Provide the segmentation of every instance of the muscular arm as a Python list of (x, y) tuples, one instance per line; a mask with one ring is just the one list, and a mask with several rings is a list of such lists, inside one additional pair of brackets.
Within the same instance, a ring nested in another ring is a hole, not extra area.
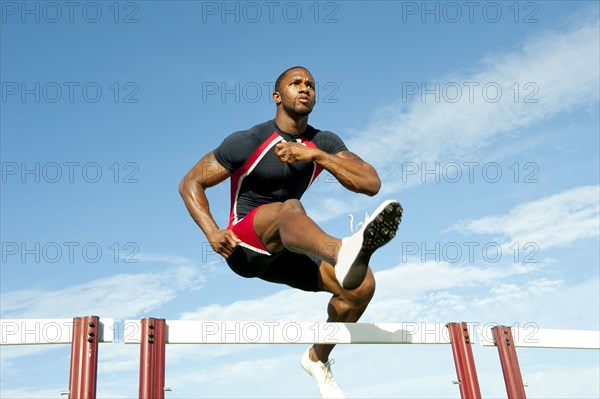
[(188, 211), (196, 223), (202, 230), (206, 236), (213, 250), (226, 258), (232, 253), (239, 240), (235, 234), (229, 230), (220, 230), (210, 212), (208, 200), (205, 193), (205, 190), (222, 182), (230, 176), (229, 172), (215, 159), (213, 152), (210, 152), (203, 157), (184, 177), (179, 185), (179, 190)]
[(381, 181), (374, 167), (355, 154), (349, 151), (343, 151), (334, 155), (319, 151), (315, 159), (315, 162), (331, 173), (344, 187), (352, 191), (372, 196), (377, 194), (381, 186)]
[(276, 153), (281, 161), (289, 163), (313, 161), (328, 171), (346, 188), (352, 191), (372, 196), (378, 193), (381, 185), (381, 181), (375, 169), (369, 164), (353, 153), (348, 151), (344, 151), (334, 154), (327, 153), (317, 148), (308, 147), (295, 142), (282, 142), (276, 145)]

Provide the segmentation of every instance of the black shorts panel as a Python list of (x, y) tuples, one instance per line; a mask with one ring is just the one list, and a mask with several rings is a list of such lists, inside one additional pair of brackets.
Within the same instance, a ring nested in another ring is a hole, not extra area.
[(229, 267), (237, 274), (243, 277), (250, 278), (257, 277), (266, 281), (287, 285), (291, 287), (306, 291), (319, 292), (318, 276), (319, 272), (319, 264), (306, 255), (295, 253), (287, 250), (271, 255), (264, 255), (238, 245), (231, 256), (227, 260)]

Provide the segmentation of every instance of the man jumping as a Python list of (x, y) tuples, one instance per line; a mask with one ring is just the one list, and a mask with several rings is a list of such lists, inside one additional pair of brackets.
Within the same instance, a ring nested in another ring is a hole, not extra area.
[[(401, 221), (402, 207), (397, 201), (386, 201), (364, 222), (360, 230), (348, 237), (340, 239), (328, 235), (308, 216), (299, 199), (323, 169), (328, 170), (346, 189), (371, 196), (378, 193), (382, 182), (372, 166), (348, 150), (342, 140), (332, 132), (317, 130), (308, 124), (308, 116), (315, 105), (315, 80), (306, 68), (297, 66), (286, 70), (277, 78), (273, 99), (276, 105), (275, 119), (256, 125), (248, 130), (236, 132), (226, 137), (219, 147), (205, 155), (184, 177), (179, 186), (180, 193), (191, 216), (204, 233), (214, 251), (224, 257), (232, 271), (244, 277), (257, 277), (270, 282), (283, 284), (306, 291), (333, 293), (327, 309), (329, 322), (357, 322), (374, 294), (375, 281), (368, 262), (374, 251), (392, 240)], [(329, 357), (334, 345), (315, 344), (306, 351), (301, 360), (302, 367), (315, 378), (322, 398), (344, 397), (331, 372)], [(227, 229), (220, 229), (210, 212), (205, 190), (222, 182), (229, 177), (231, 182), (231, 210)]]

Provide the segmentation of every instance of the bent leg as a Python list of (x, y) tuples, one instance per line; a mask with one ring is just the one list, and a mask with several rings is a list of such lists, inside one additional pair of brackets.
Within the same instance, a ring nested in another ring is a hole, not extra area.
[(285, 248), (293, 252), (309, 254), (327, 260), (330, 264), (335, 264), (341, 243), (341, 240), (327, 234), (311, 219), (307, 215), (299, 200), (288, 200), (284, 202), (264, 205), (259, 208), (254, 217), (254, 228), (259, 238), (267, 250), (272, 253), (280, 252)]
[[(374, 294), (376, 286), (374, 276), (370, 268), (369, 268), (363, 281), (356, 289), (350, 290), (345, 290), (339, 283), (336, 278), (334, 267), (324, 260), (321, 264), (319, 272), (319, 282), (321, 291), (329, 292), (333, 294), (328, 305), (327, 311), (328, 315), (327, 322), (357, 322), (366, 309)], [(310, 358), (314, 361), (319, 360), (324, 363), (328, 361), (329, 354), (333, 349), (335, 345), (329, 344), (315, 344), (310, 353)]]

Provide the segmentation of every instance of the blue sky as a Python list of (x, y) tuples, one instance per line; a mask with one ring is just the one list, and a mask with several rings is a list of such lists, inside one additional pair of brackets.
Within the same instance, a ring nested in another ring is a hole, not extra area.
[[(360, 218), (387, 198), (398, 198), (406, 211), (397, 238), (372, 259), (379, 287), (363, 322), (437, 322), (462, 321), (548, 328), (598, 330), (600, 326), (599, 187), (599, 3), (580, 1), (465, 2), (228, 2), (170, 1), (90, 2), (1, 2), (1, 83), (1, 318), (64, 318), (93, 314), (122, 321), (150, 316), (169, 319), (323, 321), (328, 295), (297, 292), (285, 287), (238, 277), (214, 254), (187, 213), (176, 189), (181, 178), (202, 155), (216, 147), (227, 134), (273, 118), (272, 85), (279, 72), (293, 65), (307, 65), (318, 83), (319, 97), (310, 124), (338, 133), (352, 150), (377, 167), (384, 185), (374, 199), (344, 191), (330, 176), (322, 175), (302, 199), (308, 211), (331, 235), (349, 235), (348, 213)], [(205, 346), (168, 346), (167, 397), (316, 397), (316, 387), (298, 364), (305, 347), (294, 345)], [(335, 378), (351, 397), (460, 397), (449, 346), (339, 346), (333, 353)], [(600, 362), (597, 351), (523, 349), (518, 352), (528, 397), (599, 397)], [(68, 384), (69, 347), (65, 346), (1, 347), (0, 397), (58, 397)], [(130, 397), (137, 396), (138, 347), (115, 344), (100, 346), (98, 397)], [(483, 396), (506, 396), (496, 349), (473, 347)], [(230, 188), (225, 183), (208, 191), (216, 222), (226, 226)]]

